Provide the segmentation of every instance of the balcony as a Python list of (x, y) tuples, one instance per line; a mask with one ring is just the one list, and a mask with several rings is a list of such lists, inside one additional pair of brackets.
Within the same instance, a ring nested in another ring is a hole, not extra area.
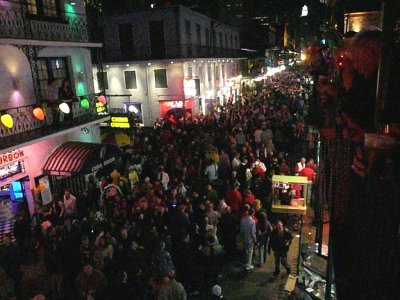
[(26, 39), (35, 40), (56, 41), (79, 42), (88, 42), (87, 21), (85, 15), (65, 11), (61, 12), (61, 16), (52, 18), (46, 17), (42, 17), (35, 15), (30, 15), (24, 5), (15, 5), (15, 2), (9, 1), (2, 1), (0, 4), (0, 38)]
[[(175, 45), (166, 45), (165, 50), (165, 57), (155, 57), (152, 55), (150, 47), (136, 47), (133, 49), (115, 49), (105, 49), (103, 58), (105, 62), (122, 61), (126, 61), (164, 59), (168, 59), (191, 58), (196, 57), (200, 58), (215, 57), (239, 57), (241, 52), (237, 49), (220, 48), (208, 46), (201, 46), (194, 44), (183, 44), (179, 45), (173, 44)], [(179, 53), (179, 49), (181, 49), (181, 53)], [(97, 62), (94, 57), (94, 62)]]
[(42, 106), (45, 116), (44, 120), (40, 121), (33, 116), (33, 111), (36, 105), (23, 106), (21, 107), (8, 109), (1, 112), (1, 115), (10, 114), (13, 120), (13, 124), (12, 128), (6, 128), (0, 121), (0, 150), (8, 148), (40, 138), (58, 132), (105, 118), (107, 115), (99, 115), (96, 106), (96, 95), (93, 94), (79, 97), (82, 99), (85, 98), (89, 100), (89, 107), (85, 108), (81, 106), (80, 102), (73, 102), (73, 119), (72, 123), (66, 123), (63, 119), (63, 113), (60, 113), (61, 117), (60, 128), (56, 128), (52, 126), (53, 116), (51, 108), (45, 104)]

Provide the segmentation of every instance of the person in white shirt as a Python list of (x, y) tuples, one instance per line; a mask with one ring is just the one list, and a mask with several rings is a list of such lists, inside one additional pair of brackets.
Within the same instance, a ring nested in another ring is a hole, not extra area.
[(261, 149), (262, 145), (262, 131), (259, 127), (254, 133), (254, 139), (256, 146), (256, 155), (259, 156), (260, 154)]
[(306, 166), (305, 164), (306, 160), (303, 156), (300, 161), (296, 164), (295, 168), (295, 172), (298, 176), (299, 174)]
[(239, 159), (240, 155), (239, 153), (235, 153), (234, 157), (232, 161), (232, 168), (233, 170), (237, 170), (241, 163), (241, 160)]
[(70, 189), (65, 189), (64, 194), (63, 200), (64, 208), (64, 216), (69, 217), (73, 217), (75, 214), (76, 216), (76, 197), (71, 194)]
[(218, 165), (214, 162), (213, 162), (207, 166), (204, 173), (207, 177), (210, 182), (213, 182), (218, 179)]
[(157, 180), (159, 180), (160, 181), (162, 186), (163, 186), (164, 190), (168, 190), (169, 178), (169, 174), (164, 171), (163, 166), (160, 166), (158, 170), (157, 176)]

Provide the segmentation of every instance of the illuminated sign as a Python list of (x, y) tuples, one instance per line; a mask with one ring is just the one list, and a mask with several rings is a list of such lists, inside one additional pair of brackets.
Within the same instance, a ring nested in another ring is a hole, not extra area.
[(19, 149), (8, 153), (2, 154), (0, 156), (0, 166), (3, 165), (14, 162), (23, 158), (24, 157), (24, 153), (23, 150)]
[(125, 123), (111, 122), (110, 125), (110, 127), (117, 128), (130, 128), (130, 124), (129, 123)]
[(125, 116), (115, 116), (111, 117), (110, 127), (115, 128), (124, 128), (126, 129), (131, 127), (129, 120), (129, 118)]
[(122, 123), (127, 123), (129, 122), (128, 117), (111, 117), (111, 122)]

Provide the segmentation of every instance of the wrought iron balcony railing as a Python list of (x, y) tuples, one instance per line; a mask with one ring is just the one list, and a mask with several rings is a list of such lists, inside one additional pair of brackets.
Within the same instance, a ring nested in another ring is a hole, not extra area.
[(30, 15), (27, 10), (23, 5), (19, 6), (7, 6), (8, 1), (0, 1), (0, 38), (28, 39), (37, 40), (59, 41), (82, 42), (86, 42), (89, 40), (88, 36), (86, 15), (63, 11), (59, 17), (50, 18), (42, 17), (35, 15)]
[[(53, 117), (52, 108), (44, 104), (42, 106), (32, 105), (8, 109), (1, 112), (1, 115), (9, 114), (13, 120), (13, 126), (8, 128), (0, 122), (0, 150), (33, 140), (48, 135), (77, 126), (106, 117), (104, 114), (100, 115), (98, 114), (96, 104), (96, 95), (92, 94), (91, 95), (81, 96), (81, 99), (86, 98), (89, 102), (89, 107), (86, 108), (81, 105), (79, 101), (72, 103), (72, 107), (73, 121), (69, 123), (64, 122), (64, 114), (60, 111), (60, 125), (57, 129), (53, 125)], [(43, 109), (45, 116), (44, 120), (40, 121), (33, 115), (33, 111), (36, 107), (40, 107)]]
[(165, 46), (165, 51), (162, 51), (164, 55), (160, 56), (161, 55), (156, 56), (152, 54), (151, 47), (136, 47), (133, 49), (105, 49), (104, 56), (103, 55), (104, 60), (109, 62), (114, 61), (142, 60), (163, 59), (191, 58), (196, 57), (239, 57), (240, 53), (238, 49), (233, 49), (221, 48), (206, 46), (201, 46), (193, 44), (181, 44), (179, 45), (173, 44)]

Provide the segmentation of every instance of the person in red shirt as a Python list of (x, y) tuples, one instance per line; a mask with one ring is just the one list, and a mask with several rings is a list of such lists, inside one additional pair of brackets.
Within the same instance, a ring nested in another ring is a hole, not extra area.
[(312, 194), (312, 187), (315, 180), (315, 172), (307, 163), (307, 166), (301, 171), (299, 175), (307, 177), (308, 181), (308, 185), (307, 190), (308, 188), (307, 195), (307, 205), (309, 205), (311, 204)]
[(250, 189), (245, 189), (244, 192), (244, 203), (246, 204), (250, 204), (248, 205), (252, 206), (255, 200), (256, 199), (254, 194), (252, 193)]
[(307, 165), (299, 174), (300, 176), (304, 176), (307, 177), (308, 181), (314, 183), (315, 177), (315, 172), (307, 163)]
[(225, 195), (225, 201), (228, 206), (230, 206), (232, 212), (239, 212), (240, 208), (241, 210), (242, 202), (242, 196), (239, 190), (239, 185), (236, 184), (234, 188), (227, 191)]

